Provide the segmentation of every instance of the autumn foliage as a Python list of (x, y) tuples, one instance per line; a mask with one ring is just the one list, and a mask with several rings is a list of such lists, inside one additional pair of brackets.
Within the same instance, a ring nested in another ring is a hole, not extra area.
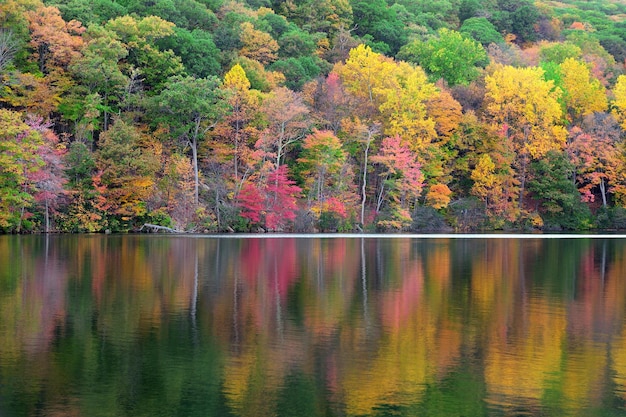
[[(252, 7), (249, 2), (184, 2), (178, 9), (163, 2), (119, 2), (110, 7), (81, 0), (57, 3), (38, 0), (10, 0), (0, 4), (0, 230), (5, 233), (39, 231), (134, 231), (147, 223), (196, 232), (355, 230), (412, 230), (426, 212), (437, 217), (437, 222), (457, 229), (550, 227), (572, 229), (602, 226), (626, 205), (625, 133), (626, 123), (626, 42), (621, 31), (619, 5), (591, 15), (569, 0), (563, 1), (563, 10), (542, 0), (536, 3), (466, 2), (457, 10), (436, 2), (428, 12), (407, 2), (273, 2), (271, 7)], [(577, 220), (549, 217), (572, 198), (555, 176), (549, 186), (560, 192), (539, 192), (537, 170), (549, 170), (558, 166), (577, 190), (573, 195), (590, 210)]]

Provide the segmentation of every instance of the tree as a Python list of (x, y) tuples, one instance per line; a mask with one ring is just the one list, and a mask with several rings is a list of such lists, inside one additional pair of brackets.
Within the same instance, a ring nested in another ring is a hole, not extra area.
[(380, 176), (381, 180), (378, 192), (376, 212), (379, 212), (388, 195), (391, 200), (391, 207), (394, 212), (392, 220), (379, 222), (381, 226), (401, 229), (406, 226), (406, 221), (410, 221), (409, 209), (415, 205), (423, 187), (423, 175), (420, 169), (421, 165), (417, 159), (417, 155), (407, 147), (399, 136), (384, 138), (379, 153), (371, 158), (372, 162), (381, 166)]
[(121, 61), (128, 56), (128, 49), (117, 39), (117, 35), (113, 32), (97, 25), (92, 25), (85, 35), (88, 40), (86, 46), (82, 49), (83, 54), (81, 58), (75, 60), (70, 67), (76, 78), (88, 89), (90, 94), (97, 94), (101, 101), (99, 108), (103, 115), (103, 130), (107, 131), (109, 122), (109, 114), (113, 112), (121, 100), (122, 95), (129, 84), (130, 80), (120, 69)]
[(394, 65), (393, 61), (381, 54), (375, 52), (368, 46), (362, 44), (350, 50), (349, 57), (343, 65), (337, 64), (334, 71), (339, 75), (347, 92), (364, 101), (368, 105), (374, 108), (368, 109), (370, 113), (376, 111), (378, 106), (386, 99), (386, 90), (393, 81)]
[(486, 208), (489, 208), (490, 202), (490, 196), (497, 188), (497, 177), (495, 174), (495, 166), (489, 154), (482, 154), (479, 158), (475, 168), (474, 169), (471, 174), (471, 178), (474, 182), (472, 189), (472, 194), (484, 200)]
[(531, 166), (531, 178), (528, 185), (529, 190), (533, 193), (533, 198), (540, 201), (544, 223), (548, 227), (553, 227), (571, 229), (578, 229), (585, 226), (590, 216), (589, 210), (582, 202), (571, 177), (574, 171), (574, 167), (569, 161), (565, 152), (549, 151), (544, 158), (534, 161)]
[(240, 50), (240, 54), (251, 59), (256, 60), (263, 64), (267, 64), (273, 62), (278, 58), (277, 53), (279, 49), (279, 45), (276, 40), (273, 39), (271, 35), (265, 32), (255, 29), (251, 22), (245, 22), (240, 25), (240, 39), (242, 46)]
[(423, 41), (416, 40), (403, 47), (398, 54), (398, 58), (420, 65), (431, 75), (431, 79), (435, 81), (442, 78), (451, 86), (459, 84), (466, 85), (479, 76), (480, 72), (479, 68), (483, 67), (488, 63), (486, 51), (481, 44), (465, 36), (461, 33), (443, 28), (438, 31), (438, 37)]
[(26, 15), (29, 21), (29, 28), (31, 32), (31, 39), (30, 44), (36, 51), (34, 55), (39, 64), (39, 70), (43, 73), (48, 73), (54, 68), (67, 69), (70, 63), (80, 56), (80, 49), (82, 45), (82, 39), (80, 35), (85, 31), (80, 22), (75, 21), (65, 22), (61, 16), (60, 11), (55, 7), (41, 7), (33, 11), (26, 12)]
[(406, 31), (402, 23), (397, 17), (394, 9), (390, 7), (384, 0), (376, 0), (372, 1), (351, 1), (354, 22), (359, 23), (355, 31), (357, 35), (362, 36), (371, 35), (375, 41), (383, 42), (383, 49), (387, 49), (389, 53), (394, 54), (406, 43)]
[(240, 147), (247, 142), (243, 139), (251, 135), (248, 131), (248, 125), (257, 111), (259, 101), (259, 97), (250, 88), (250, 83), (243, 68), (239, 64), (235, 64), (230, 71), (225, 74), (222, 87), (226, 94), (226, 100), (230, 110), (229, 114), (224, 117), (220, 131), (221, 134), (228, 137), (229, 142), (232, 141), (234, 145), (233, 161), (234, 169), (234, 180), (238, 183), (239, 177)]
[(428, 82), (426, 75), (421, 68), (401, 62), (395, 67), (393, 83), (389, 84), (387, 89), (381, 91), (385, 96), (384, 102), (379, 106), (383, 119), (384, 133), (391, 136), (400, 136), (417, 154), (423, 154), (431, 141), (436, 136), (435, 122), (427, 113), (426, 102), (439, 94), (434, 85)]
[(316, 201), (319, 206), (338, 189), (343, 182), (341, 177), (342, 169), (346, 161), (346, 155), (338, 138), (331, 131), (315, 131), (306, 137), (302, 146), (303, 150), (301, 156), (298, 161), (301, 165), (303, 175), (306, 179), (305, 182), (309, 201)]
[(563, 42), (561, 43), (555, 43), (542, 46), (540, 50), (540, 57), (543, 62), (551, 62), (561, 65), (567, 58), (577, 59), (581, 57), (582, 53), (582, 49), (578, 46), (570, 42)]
[(271, 70), (282, 73), (285, 77), (285, 86), (293, 90), (301, 90), (303, 85), (320, 74), (321, 70), (320, 66), (322, 62), (320, 59), (313, 56), (302, 56), (297, 58), (292, 57), (275, 61), (270, 67)]
[(181, 60), (170, 50), (160, 51), (156, 46), (157, 40), (174, 34), (174, 24), (156, 16), (150, 16), (139, 19), (128, 15), (113, 19), (106, 23), (105, 28), (116, 34), (116, 38), (124, 45), (128, 52), (127, 65), (124, 69), (127, 77), (137, 68), (141, 73), (144, 87), (158, 91), (163, 87), (169, 77), (182, 74), (184, 70)]
[(0, 230), (7, 232), (15, 231), (20, 232), (25, 225), (24, 221), (30, 216), (27, 210), (33, 203), (33, 184), (30, 177), (42, 168), (44, 163), (38, 150), (44, 145), (41, 134), (24, 122), (23, 114), (0, 108)]
[(264, 101), (262, 107), (262, 111), (267, 121), (268, 125), (261, 133), (260, 139), (257, 142), (256, 147), (263, 150), (268, 156), (272, 156), (274, 160), (274, 168), (279, 168), (289, 147), (304, 138), (308, 131), (310, 123), (309, 118), (309, 111), (303, 101), (301, 94), (292, 91), (284, 87), (280, 87), (272, 92)]
[(564, 97), (570, 120), (577, 123), (584, 116), (597, 112), (604, 112), (607, 108), (607, 99), (604, 87), (599, 81), (590, 74), (589, 67), (585, 64), (572, 58), (567, 58), (560, 66), (563, 77)]
[(167, 212), (171, 219), (174, 227), (181, 230), (188, 230), (196, 217), (197, 206), (194, 202), (195, 184), (195, 178), (193, 166), (189, 158), (184, 155), (173, 153), (167, 160), (164, 165), (164, 172), (163, 176), (159, 182), (158, 187), (162, 194), (162, 198), (166, 201)]
[(250, 182), (246, 183), (237, 197), (239, 206), (241, 210), (241, 216), (249, 220), (254, 224), (258, 224), (269, 230), (278, 231), (285, 230), (289, 223), (295, 219), (297, 207), (297, 197), (300, 195), (301, 189), (295, 185), (295, 181), (289, 179), (287, 167), (283, 165), (271, 172), (267, 178), (267, 181), (258, 186)]
[(350, 51), (350, 56), (344, 65), (337, 65), (335, 69), (341, 78), (346, 91), (356, 98), (356, 112), (360, 119), (381, 122), (384, 129), (384, 133), (392, 136), (400, 134), (415, 150), (423, 150), (435, 134), (434, 121), (426, 116), (426, 101), (438, 94), (435, 86), (427, 81), (426, 76), (422, 69), (403, 62), (397, 63), (392, 60), (374, 52), (369, 47), (361, 45)]
[(105, 187), (101, 184), (101, 176), (97, 171), (93, 153), (85, 143), (80, 141), (73, 141), (64, 159), (65, 167), (65, 175), (68, 181), (66, 187), (67, 203), (62, 209), (57, 218), (61, 230), (71, 232), (87, 232), (91, 233), (105, 230), (108, 225), (108, 218), (107, 214), (109, 207), (108, 201), (104, 196)]
[(192, 163), (194, 174), (194, 202), (197, 206), (199, 200), (199, 182), (198, 147), (205, 134), (210, 130), (224, 113), (224, 104), (221, 91), (218, 87), (220, 83), (216, 77), (199, 78), (191, 77), (175, 76), (170, 79), (161, 93), (152, 99), (154, 116), (158, 122), (166, 123), (170, 130), (171, 134), (178, 138), (192, 150)]
[(12, 61), (18, 51), (19, 45), (17, 40), (13, 34), (11, 30), (0, 30), (0, 72), (2, 72)]
[(561, 125), (562, 111), (559, 102), (561, 91), (553, 87), (553, 82), (543, 80), (543, 70), (539, 68), (516, 68), (509, 66), (498, 66), (492, 74), (486, 77), (486, 110), (491, 120), (503, 133), (506, 138), (512, 142), (514, 152), (517, 154), (516, 167), (521, 187), (520, 192), (523, 197), (525, 184), (527, 166), (530, 159), (538, 159), (544, 156), (549, 150), (561, 151), (565, 143), (566, 131)]
[(622, 128), (626, 130), (626, 75), (620, 75), (618, 78), (613, 91), (615, 99), (614, 102), (614, 108), (613, 113), (620, 122), (622, 127)]
[(284, 230), (288, 223), (293, 221), (296, 217), (297, 203), (297, 198), (300, 194), (301, 188), (295, 185), (295, 181), (289, 179), (287, 167), (284, 165), (279, 167), (268, 176), (267, 187), (267, 202), (266, 227), (272, 230)]
[(486, 46), (492, 43), (499, 44), (504, 42), (502, 35), (498, 32), (493, 24), (485, 17), (471, 17), (466, 20), (464, 20), (462, 25), (459, 30), (462, 34), (467, 35), (479, 42), (484, 46)]
[(441, 90), (438, 94), (431, 97), (426, 102), (426, 108), (428, 116), (435, 122), (435, 128), (439, 140), (444, 142), (452, 136), (458, 127), (462, 119), (462, 108), (458, 101), (452, 95), (448, 90)]
[(99, 148), (96, 154), (96, 165), (99, 172), (100, 182), (104, 187), (103, 196), (108, 202), (110, 214), (116, 218), (115, 229), (125, 230), (132, 226), (134, 220), (148, 214), (147, 201), (154, 192), (154, 183), (156, 171), (160, 166), (160, 146), (152, 142), (134, 127), (123, 120), (118, 118), (109, 130), (101, 135), (99, 143)]
[(429, 187), (428, 191), (426, 194), (426, 204), (432, 207), (437, 210), (442, 209), (447, 207), (451, 200), (452, 191), (444, 184), (438, 183)]
[(63, 160), (66, 153), (66, 149), (60, 142), (58, 137), (52, 129), (52, 124), (49, 122), (44, 122), (42, 117), (28, 118), (26, 122), (30, 127), (41, 135), (42, 143), (38, 148), (36, 152), (43, 163), (41, 169), (29, 172), (28, 179), (33, 183), (33, 195), (35, 203), (44, 206), (44, 232), (47, 233), (51, 231), (51, 214), (55, 213), (61, 202), (62, 198), (65, 194), (64, 186), (67, 181), (64, 174), (65, 167)]
[(603, 206), (607, 207), (608, 195), (621, 190), (623, 186), (620, 180), (623, 163), (620, 150), (623, 142), (620, 130), (612, 116), (605, 113), (599, 113), (585, 117), (584, 130), (578, 127), (570, 129), (567, 151), (574, 166), (576, 179), (583, 202), (594, 202), (597, 191), (599, 190)]
[(177, 27), (175, 27), (172, 35), (157, 40), (157, 44), (161, 50), (172, 50), (176, 56), (180, 57), (185, 69), (186, 74), (200, 78), (219, 74), (221, 70), (220, 59), (219, 61), (220, 52), (216, 46), (211, 33), (200, 29), (189, 30)]

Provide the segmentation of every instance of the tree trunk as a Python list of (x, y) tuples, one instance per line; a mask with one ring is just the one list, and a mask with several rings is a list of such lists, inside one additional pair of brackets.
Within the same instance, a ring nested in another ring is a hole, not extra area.
[(199, 179), (198, 156), (198, 143), (197, 143), (200, 125), (201, 119), (200, 117), (197, 117), (195, 123), (195, 127), (192, 139), (189, 142), (192, 152), (194, 175), (194, 202), (197, 207), (199, 200)]
[(49, 233), (50, 228), (49, 209), (49, 203), (47, 198), (45, 201), (45, 233)]
[(366, 198), (367, 172), (368, 158), (369, 150), (371, 142), (372, 134), (368, 132), (368, 136), (366, 144), (366, 148), (364, 154), (363, 172), (362, 183), (361, 217), (360, 220), (362, 225), (364, 225), (364, 221)]
[(603, 207), (607, 207), (606, 188), (604, 180), (604, 178), (601, 178), (600, 187), (602, 197)]

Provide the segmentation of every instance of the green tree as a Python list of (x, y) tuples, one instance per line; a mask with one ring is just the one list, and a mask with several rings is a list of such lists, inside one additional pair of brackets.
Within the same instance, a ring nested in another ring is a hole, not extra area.
[(414, 41), (402, 48), (398, 54), (398, 58), (420, 65), (431, 75), (431, 79), (436, 80), (442, 78), (451, 86), (459, 84), (467, 85), (480, 74), (480, 68), (487, 64), (487, 55), (481, 44), (453, 30), (443, 28), (438, 31), (438, 37), (430, 39), (424, 42), (418, 40)]
[(184, 68), (179, 57), (174, 54), (171, 50), (161, 51), (156, 47), (156, 41), (164, 37), (171, 36), (173, 32), (174, 24), (156, 16), (150, 16), (139, 19), (126, 15), (112, 20), (106, 23), (105, 28), (115, 33), (118, 40), (122, 42), (128, 51), (127, 64), (124, 69), (125, 75), (129, 76), (134, 70), (139, 70), (145, 88), (157, 91), (161, 89), (169, 77), (181, 74)]
[(354, 20), (358, 25), (355, 30), (355, 33), (360, 36), (371, 35), (374, 41), (382, 42), (388, 47), (391, 54), (395, 54), (406, 42), (407, 37), (405, 28), (395, 14), (395, 9), (391, 8), (384, 0), (377, 0), (369, 1), (357, 0), (351, 2)]
[(29, 180), (29, 174), (40, 170), (45, 163), (37, 151), (43, 142), (41, 135), (26, 123), (21, 113), (0, 108), (0, 230), (7, 232), (15, 231), (20, 232), (24, 226), (28, 226), (25, 222), (27, 210), (33, 202), (33, 194), (34, 190)]
[(545, 62), (552, 62), (558, 64), (562, 63), (569, 58), (578, 59), (582, 54), (582, 49), (578, 46), (570, 42), (565, 42), (561, 43), (557, 43), (551, 44), (541, 47), (540, 52), (541, 60)]
[(70, 68), (75, 77), (88, 89), (88, 94), (97, 94), (101, 101), (99, 108), (103, 115), (103, 130), (107, 131), (109, 120), (109, 114), (115, 111), (130, 80), (120, 69), (121, 61), (128, 56), (128, 50), (117, 38), (115, 33), (97, 25), (92, 25), (86, 35), (87, 43), (83, 50), (83, 56), (75, 61)]
[(479, 42), (484, 46), (494, 43), (498, 44), (504, 42), (502, 35), (498, 32), (493, 24), (485, 17), (471, 17), (464, 21), (462, 25), (459, 29), (460, 33), (467, 35)]
[(172, 35), (159, 39), (156, 42), (160, 50), (170, 50), (182, 60), (186, 74), (200, 78), (212, 75), (217, 75), (221, 72), (220, 57), (220, 52), (213, 41), (213, 37), (209, 32), (199, 29), (193, 29), (192, 31), (182, 28), (175, 27)]
[(303, 175), (306, 179), (305, 181), (306, 187), (305, 191), (311, 203), (316, 202), (320, 207), (326, 199), (336, 193), (342, 184), (345, 184), (341, 177), (342, 172), (347, 156), (338, 138), (331, 131), (315, 131), (304, 139), (302, 156), (297, 160), (301, 165)]
[(162, 92), (151, 100), (153, 115), (156, 121), (163, 123), (167, 126), (174, 137), (179, 138), (182, 143), (191, 150), (194, 175), (194, 202), (197, 206), (199, 200), (199, 181), (198, 148), (200, 142), (206, 134), (224, 114), (225, 103), (222, 99), (222, 90), (218, 88), (221, 83), (216, 77), (199, 78), (191, 77), (176, 76), (169, 79)]
[(154, 184), (156, 171), (160, 166), (158, 147), (144, 136), (133, 126), (118, 118), (109, 130), (101, 135), (99, 143), (99, 148), (96, 154), (96, 166), (100, 173), (101, 184), (105, 187), (103, 194), (109, 206), (109, 214), (115, 218), (115, 222), (109, 221), (112, 229), (127, 230), (133, 226), (136, 219), (148, 214), (147, 203), (150, 196), (154, 194)]
[(541, 208), (540, 212), (544, 221), (544, 226), (550, 228), (561, 228), (573, 230), (589, 226), (590, 211), (582, 202), (578, 191), (572, 179), (574, 172), (574, 167), (568, 158), (566, 152), (549, 151), (544, 158), (534, 161), (531, 165), (531, 178), (528, 184), (529, 191), (531, 191), (534, 199), (538, 200)]

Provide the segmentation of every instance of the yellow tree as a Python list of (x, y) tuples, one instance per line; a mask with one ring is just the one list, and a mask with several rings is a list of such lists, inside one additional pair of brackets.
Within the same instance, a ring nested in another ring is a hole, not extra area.
[(428, 82), (425, 72), (420, 68), (404, 62), (395, 64), (393, 83), (385, 90), (385, 100), (379, 107), (385, 121), (385, 134), (392, 136), (398, 135), (406, 141), (414, 152), (423, 153), (430, 142), (436, 135), (434, 120), (427, 116), (426, 107), (426, 101), (439, 94), (435, 86)]
[(279, 46), (276, 40), (273, 39), (271, 35), (267, 33), (254, 28), (251, 22), (245, 22), (240, 25), (240, 40), (243, 46), (240, 51), (241, 55), (258, 61), (263, 64), (267, 64), (273, 62), (278, 58), (277, 53)]
[(613, 91), (615, 99), (614, 102), (614, 108), (613, 113), (620, 122), (623, 129), (626, 129), (626, 75), (620, 75), (618, 78)]
[(370, 47), (364, 45), (360, 45), (350, 51), (349, 57), (344, 64), (336, 64), (334, 70), (339, 76), (346, 91), (358, 100), (357, 109), (359, 113), (370, 118), (375, 118), (378, 113), (378, 109), (387, 99), (387, 95), (390, 88), (395, 85), (396, 65), (391, 58), (387, 58), (383, 55), (372, 51)]
[(225, 75), (222, 87), (227, 93), (227, 100), (232, 112), (226, 117), (216, 131), (231, 139), (234, 144), (234, 178), (237, 183), (239, 178), (240, 146), (244, 139), (250, 134), (248, 125), (253, 116), (254, 109), (258, 108), (259, 97), (250, 89), (251, 85), (242, 66), (236, 63)]
[(588, 66), (584, 63), (572, 58), (567, 58), (560, 66), (564, 91), (564, 97), (567, 108), (570, 121), (578, 121), (584, 116), (596, 112), (606, 111), (607, 106), (607, 99), (605, 90), (600, 81), (592, 76)]
[(562, 116), (562, 109), (559, 103), (561, 90), (554, 87), (553, 81), (547, 81), (543, 79), (544, 70), (535, 67), (519, 68), (508, 66), (497, 66), (491, 75), (485, 77), (486, 89), (486, 111), (491, 121), (505, 136), (511, 143), (513, 150), (517, 156), (516, 164), (517, 172), (520, 182), (520, 196), (523, 196), (526, 176), (526, 168), (530, 160), (540, 158), (551, 150), (560, 150), (564, 147), (567, 131), (561, 124)]

